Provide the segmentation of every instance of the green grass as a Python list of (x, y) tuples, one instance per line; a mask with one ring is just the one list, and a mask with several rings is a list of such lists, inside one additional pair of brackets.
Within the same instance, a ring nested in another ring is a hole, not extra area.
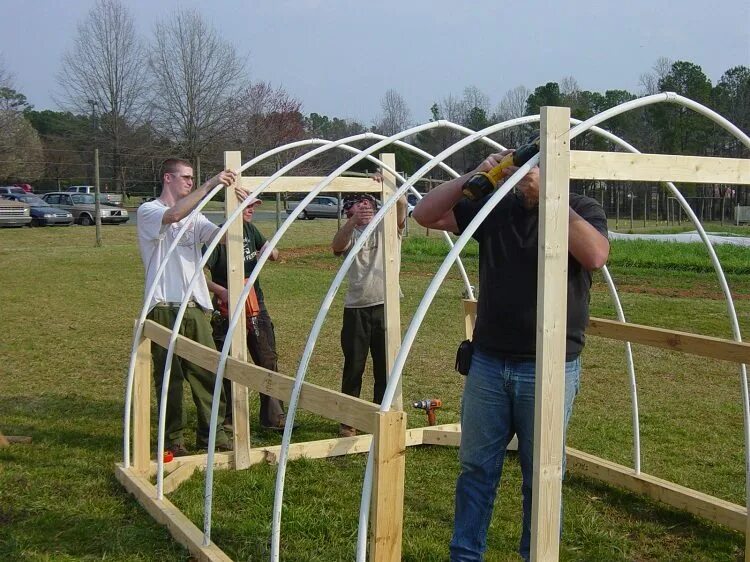
[[(112, 465), (121, 459), (122, 396), (135, 316), (139, 313), (144, 279), (133, 227), (104, 227), (104, 248), (93, 248), (93, 229), (75, 227), (0, 231), (0, 296), (2, 303), (0, 350), (0, 430), (7, 434), (33, 436), (33, 443), (0, 449), (0, 560), (45, 561), (90, 560), (144, 561), (189, 560), (189, 555), (115, 482)], [(634, 346), (640, 396), (644, 471), (744, 505), (744, 442), (737, 365)], [(565, 516), (562, 561), (742, 560), (743, 535), (589, 479), (571, 476), (564, 486)], [(617, 283), (628, 320), (725, 337), (730, 335), (721, 293), (701, 247), (614, 243), (609, 267)], [(290, 462), (282, 526), (283, 560), (352, 560), (364, 455), (334, 459)], [(277, 331), (281, 373), (294, 374), (316, 312), (341, 261), (328, 251), (336, 220), (296, 221), (281, 243), (282, 260), (266, 267), (261, 278)], [(591, 336), (584, 354), (582, 386), (569, 432), (569, 445), (630, 466), (631, 462), (630, 400), (622, 345)], [(451, 532), (453, 494), (458, 466), (456, 449), (424, 447), (408, 450), (403, 560), (445, 560)], [(429, 311), (404, 369), (404, 401), (437, 396), (445, 402), (437, 422), (457, 422), (462, 380), (452, 369), (455, 347), (462, 338), (461, 281), (453, 270)], [(235, 560), (266, 560), (275, 473), (274, 467), (258, 466), (242, 472), (219, 471), (216, 477), (213, 539)], [(403, 245), (402, 316), (405, 328), (446, 251), (440, 237), (413, 225)], [(515, 455), (509, 455), (490, 531), (488, 561), (513, 561), (520, 531), (520, 470)], [(338, 389), (342, 359), (338, 341), (342, 303), (339, 295), (324, 326), (306, 380)], [(169, 498), (201, 527), (203, 478), (198, 473)], [(745, 268), (749, 252), (720, 249), (732, 290), (740, 296), (750, 294)], [(336, 434), (337, 423), (300, 411), (294, 441), (330, 438)], [(614, 309), (598, 274), (592, 296), (592, 314), (612, 318)], [(750, 330), (750, 301), (741, 297), (736, 304), (743, 332)], [(476, 281), (476, 245), (467, 247), (467, 269)], [(253, 444), (278, 444), (279, 435), (256, 433)], [(408, 410), (410, 427), (425, 425), (422, 413)], [(270, 238), (274, 227), (271, 222), (259, 225)], [(253, 421), (257, 415), (257, 396), (251, 402)], [(365, 384), (365, 398), (371, 398), (371, 384)]]

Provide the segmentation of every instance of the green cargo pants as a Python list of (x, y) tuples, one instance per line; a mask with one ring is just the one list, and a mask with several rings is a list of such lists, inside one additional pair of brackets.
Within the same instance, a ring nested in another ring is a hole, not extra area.
[[(167, 397), (165, 428), (165, 448), (169, 449), (172, 444), (185, 446), (183, 434), (186, 423), (186, 417), (183, 407), (183, 379), (189, 383), (197, 412), (196, 449), (207, 448), (208, 443), (211, 406), (216, 375), (175, 355), (173, 359)], [(179, 330), (180, 334), (198, 343), (214, 349), (211, 326), (203, 310), (197, 307), (188, 307)], [(152, 352), (157, 405), (160, 400), (167, 350), (153, 343)], [(148, 313), (148, 318), (172, 330), (178, 310), (178, 305), (158, 305)], [(222, 390), (218, 413), (216, 446), (227, 446), (230, 441), (222, 426), (225, 415), (226, 401)]]

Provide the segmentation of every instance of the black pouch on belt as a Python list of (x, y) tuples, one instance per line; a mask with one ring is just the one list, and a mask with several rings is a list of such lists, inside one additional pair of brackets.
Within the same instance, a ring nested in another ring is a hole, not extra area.
[(471, 341), (467, 339), (460, 343), (456, 353), (455, 370), (464, 376), (468, 375), (471, 364), (473, 352), (473, 345)]

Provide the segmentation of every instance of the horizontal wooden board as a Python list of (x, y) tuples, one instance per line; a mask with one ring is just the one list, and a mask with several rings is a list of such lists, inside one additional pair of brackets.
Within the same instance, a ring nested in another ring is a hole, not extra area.
[[(333, 179), (320, 193), (328, 193), (375, 192), (382, 193), (382, 184), (370, 178), (346, 177), (339, 177)], [(324, 178), (320, 177), (296, 176), (284, 176), (276, 180), (265, 189), (263, 193), (289, 192), (308, 193), (318, 185)], [(250, 176), (242, 176), (241, 186), (247, 190), (254, 190), (269, 178), (268, 177)]]
[(130, 469), (125, 469), (120, 463), (115, 466), (115, 475), (118, 480), (137, 500), (158, 523), (167, 527), (174, 539), (189, 550), (194, 560), (202, 562), (232, 562), (232, 559), (213, 543), (207, 546), (203, 546), (203, 532), (196, 526), (176, 507), (168, 499), (156, 500), (156, 488), (144, 477), (139, 475)]
[[(373, 434), (377, 423), (376, 414), (379, 409), (379, 405), (304, 381), (298, 403), (300, 408), (360, 429)], [(249, 388), (284, 401), (289, 402), (294, 384), (293, 378), (230, 357), (227, 362), (224, 378), (243, 384)], [(182, 336), (178, 336), (175, 347), (175, 354), (212, 372), (216, 372), (220, 355), (218, 351), (209, 348)], [(164, 347), (168, 347), (171, 331), (148, 319), (144, 326), (144, 336)]]
[(654, 499), (696, 515), (721, 524), (738, 531), (745, 532), (747, 521), (747, 509), (741, 506), (644, 473), (637, 474), (632, 469), (568, 447), (567, 451), (567, 468), (576, 473), (585, 475), (650, 497)]
[(750, 363), (750, 343), (738, 342), (731, 340), (648, 326), (592, 317), (586, 332), (587, 334), (622, 341), (641, 344), (699, 356), (741, 363)]
[(630, 153), (586, 151), (571, 151), (570, 156), (570, 179), (624, 180), (639, 181), (740, 184), (750, 184), (750, 160), (746, 159)]

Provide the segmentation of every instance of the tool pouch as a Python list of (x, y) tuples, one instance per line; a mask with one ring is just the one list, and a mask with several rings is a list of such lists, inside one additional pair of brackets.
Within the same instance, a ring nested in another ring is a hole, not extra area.
[(461, 342), (457, 350), (455, 364), (455, 370), (464, 376), (468, 375), (471, 364), (473, 352), (473, 343), (468, 339)]

